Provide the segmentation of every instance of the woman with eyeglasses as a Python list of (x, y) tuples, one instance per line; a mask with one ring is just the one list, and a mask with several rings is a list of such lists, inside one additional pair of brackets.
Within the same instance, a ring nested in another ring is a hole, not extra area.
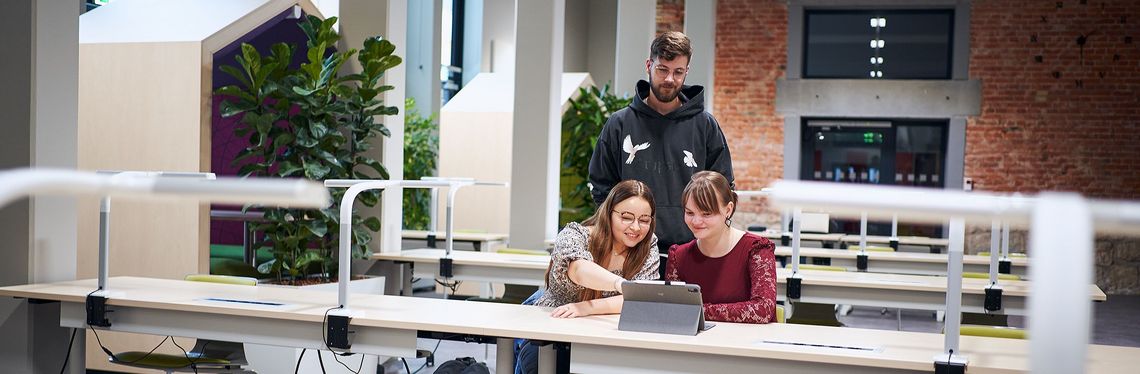
[(724, 176), (714, 171), (703, 171), (694, 174), (682, 194), (685, 223), (695, 237), (693, 241), (671, 247), (665, 276), (667, 280), (700, 285), (704, 304), (704, 313), (707, 320), (764, 324), (775, 321), (776, 278), (773, 242), (765, 238), (731, 227), (731, 220), (737, 205), (737, 196)]
[(644, 183), (636, 180), (627, 180), (617, 184), (592, 216), (580, 224), (571, 222), (557, 235), (546, 277), (545, 292), (534, 304), (554, 308), (550, 315), (559, 318), (571, 318), (590, 315), (619, 313), (622, 308), (621, 283), (626, 280), (658, 279), (659, 258), (656, 244), (654, 215), (655, 209), (653, 194)]
[[(659, 258), (655, 230), (655, 204), (652, 192), (642, 181), (626, 180), (615, 185), (593, 215), (581, 223), (571, 222), (557, 235), (545, 279), (545, 290), (541, 290), (523, 304), (529, 304), (537, 296), (533, 304), (553, 308), (551, 316), (557, 318), (572, 318), (598, 314), (621, 313), (623, 302), (621, 287), (622, 281), (658, 279)], [(515, 373), (537, 373), (537, 346), (521, 340), (516, 342), (518, 350)]]

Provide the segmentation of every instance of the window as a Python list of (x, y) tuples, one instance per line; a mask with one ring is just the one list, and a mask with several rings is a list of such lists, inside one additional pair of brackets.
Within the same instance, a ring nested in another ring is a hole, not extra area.
[[(803, 122), (801, 146), (801, 180), (827, 181), (831, 182), (913, 186), (917, 187), (942, 188), (946, 185), (945, 174), (948, 120), (910, 120), (888, 119), (867, 120), (841, 119), (808, 119)], [(941, 228), (936, 226), (899, 224), (899, 234), (935, 237), (941, 237)], [(833, 232), (859, 234), (859, 220), (836, 220)], [(868, 222), (868, 235), (890, 235), (890, 221), (884, 222)]]
[(950, 79), (952, 62), (953, 9), (939, 10), (805, 10), (804, 62), (803, 73), (804, 78), (863, 79)]

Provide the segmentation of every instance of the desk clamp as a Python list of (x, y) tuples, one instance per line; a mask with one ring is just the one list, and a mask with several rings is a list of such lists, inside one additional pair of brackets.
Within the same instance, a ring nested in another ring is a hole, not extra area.
[(802, 280), (798, 274), (794, 274), (786, 279), (786, 295), (788, 299), (800, 299), (801, 295), (801, 285)]
[(984, 305), (983, 306), (986, 311), (997, 311), (1002, 309), (1002, 288), (998, 285), (992, 284), (985, 289)]
[(95, 326), (107, 328), (111, 326), (111, 321), (106, 317), (106, 313), (114, 312), (112, 310), (108, 310), (106, 304), (108, 299), (104, 296), (93, 293), (87, 296), (85, 301), (86, 307), (86, 321), (89, 326)]
[(998, 268), (998, 272), (1002, 274), (1011, 274), (1011, 269), (1012, 265), (1009, 258), (1003, 258), (999, 259)]
[(859, 253), (856, 258), (857, 262), (857, 267), (858, 271), (862, 272), (866, 272), (868, 268), (868, 264), (869, 260), (867, 253)]
[(349, 330), (349, 325), (351, 317), (343, 308), (337, 310), (341, 313), (330, 312), (327, 317), (326, 345), (331, 348), (335, 348), (347, 350), (351, 348), (351, 344), (349, 340), (349, 334), (354, 332)]

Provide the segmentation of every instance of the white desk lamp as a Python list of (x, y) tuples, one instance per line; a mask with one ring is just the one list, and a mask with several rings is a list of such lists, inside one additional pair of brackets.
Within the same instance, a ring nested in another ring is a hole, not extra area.
[(1089, 335), (1091, 312), (1087, 297), (1089, 284), (1093, 282), (1093, 223), (1099, 232), (1140, 236), (1140, 203), (1130, 202), (1086, 200), (1075, 194), (1044, 193), (1035, 198), (940, 190), (930, 190), (899, 187), (846, 185), (820, 182), (778, 181), (773, 186), (773, 197), (777, 204), (825, 209), (840, 215), (854, 217), (866, 212), (883, 218), (898, 213), (922, 222), (941, 223), (946, 216), (951, 216), (948, 270), (947, 308), (945, 352), (934, 355), (935, 365), (967, 364), (967, 358), (956, 353), (958, 349), (964, 223), (984, 224), (999, 219), (1015, 225), (1032, 228), (1030, 242), (1034, 254), (1030, 274), (1031, 279), (1029, 332), (1030, 340), (1030, 367), (1034, 373), (1083, 373)]
[[(18, 169), (0, 172), (0, 207), (21, 196), (50, 195), (101, 196), (106, 203), (108, 197), (125, 198), (168, 199), (243, 204), (258, 204), (318, 208), (328, 206), (331, 200), (328, 191), (315, 182), (303, 180), (246, 179), (234, 178), (209, 179), (198, 173), (195, 178), (186, 178), (187, 174), (163, 175), (159, 173), (121, 173), (115, 174), (56, 169)], [(106, 299), (107, 255), (106, 236), (101, 239), (99, 289), (88, 297), (88, 324), (99, 326), (110, 326), (104, 315)], [(104, 221), (102, 229), (107, 229)]]
[(348, 179), (326, 180), (324, 183), (326, 187), (349, 187), (340, 203), (340, 224), (338, 294), (339, 313), (343, 315), (349, 315), (347, 291), (350, 266), (351, 228), (352, 206), (357, 196), (364, 191), (391, 187), (422, 188), (436, 189), (442, 187), (449, 187), (448, 196), (446, 202), (446, 243), (445, 256), (441, 261), (441, 265), (448, 260), (453, 249), (453, 212), (454, 198), (457, 191), (463, 187), (475, 185), (496, 186), (509, 186), (505, 182), (479, 182), (469, 178), (433, 178), (427, 177), (420, 180), (362, 180)]

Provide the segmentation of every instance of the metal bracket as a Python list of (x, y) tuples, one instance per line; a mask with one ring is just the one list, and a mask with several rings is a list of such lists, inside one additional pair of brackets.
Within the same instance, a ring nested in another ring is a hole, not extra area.
[(785, 246), (785, 247), (790, 245), (791, 237), (791, 235), (785, 232), (781, 234), (781, 239), (780, 237), (781, 245), (781, 246)]
[(114, 312), (106, 309), (107, 298), (103, 296), (91, 295), (86, 296), (86, 314), (87, 324), (91, 326), (110, 327), (111, 323), (105, 313)]
[(426, 239), (427, 243), (427, 247), (432, 248), (437, 248), (436, 246), (437, 238), (433, 231), (432, 233), (427, 233)]
[(896, 251), (900, 250), (899, 249), (899, 242), (898, 238), (891, 238), (889, 242), (889, 246)]
[(1004, 274), (1011, 274), (1011, 267), (1012, 265), (1010, 260), (1006, 259), (1000, 259), (998, 265), (998, 269), (999, 273)]
[(439, 276), (445, 278), (449, 278), (453, 277), (453, 259), (445, 257), (439, 259)]
[(801, 296), (801, 283), (802, 279), (795, 277), (788, 277), (786, 280), (786, 295), (788, 299), (799, 299)]
[(326, 343), (329, 347), (347, 350), (351, 348), (348, 335), (352, 332), (348, 330), (351, 317), (347, 316), (329, 314), (327, 317), (327, 322)]
[(857, 270), (863, 272), (867, 271), (869, 259), (867, 254), (857, 254)]
[(935, 362), (934, 365), (935, 370), (935, 374), (966, 374), (966, 363), (948, 362)]
[(1002, 309), (1002, 289), (999, 287), (989, 287), (985, 289), (984, 305), (984, 309), (988, 311), (997, 311)]

